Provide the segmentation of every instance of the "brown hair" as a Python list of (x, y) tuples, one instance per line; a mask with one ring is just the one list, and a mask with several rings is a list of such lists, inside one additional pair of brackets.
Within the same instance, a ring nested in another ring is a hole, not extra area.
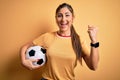
[[(76, 54), (77, 58), (80, 58), (81, 56), (82, 51), (81, 50), (81, 45), (79, 36), (76, 32), (72, 24), (71, 26), (71, 39), (73, 48)], [(74, 12), (72, 7), (70, 7), (72, 6), (66, 3), (62, 3), (64, 4), (59, 5), (57, 9), (56, 10), (56, 16), (57, 14), (61, 8), (67, 7), (74, 17)]]

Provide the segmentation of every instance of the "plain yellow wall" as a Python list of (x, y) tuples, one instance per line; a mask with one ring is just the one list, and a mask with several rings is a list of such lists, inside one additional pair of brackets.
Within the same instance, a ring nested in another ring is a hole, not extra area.
[(89, 47), (89, 45), (90, 41), (87, 32), (87, 26), (88, 24), (97, 26), (99, 29), (98, 35), (98, 39), (100, 42), (100, 59), (99, 66), (97, 70), (98, 71), (92, 71), (88, 69), (84, 62), (83, 63), (83, 67), (79, 65), (77, 67), (75, 70), (76, 78), (76, 80), (120, 80), (120, 64), (119, 60), (120, 54), (120, 31), (119, 33), (120, 27), (120, 0), (51, 0), (42, 0), (0, 0), (0, 80), (39, 80), (41, 72), (42, 69), (33, 70), (33, 71), (28, 70), (22, 66), (20, 62), (19, 51), (21, 46), (27, 42), (33, 39), (42, 33), (49, 31), (53, 31), (57, 29), (57, 26), (55, 20), (55, 11), (58, 5), (63, 2), (67, 2), (73, 6), (75, 12), (75, 16), (74, 25), (78, 33), (84, 37), (87, 41)]

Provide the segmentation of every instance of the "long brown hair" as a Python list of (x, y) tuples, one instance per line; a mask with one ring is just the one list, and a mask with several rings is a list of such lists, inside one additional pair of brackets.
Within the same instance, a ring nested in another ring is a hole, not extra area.
[[(71, 39), (73, 48), (76, 54), (77, 58), (80, 58), (82, 54), (81, 47), (80, 39), (78, 34), (76, 32), (72, 24), (71, 27)], [(62, 3), (64, 4), (59, 5), (57, 9), (56, 10), (56, 16), (57, 14), (61, 8), (67, 7), (74, 17), (74, 12), (72, 7), (70, 7), (72, 6), (66, 3)]]

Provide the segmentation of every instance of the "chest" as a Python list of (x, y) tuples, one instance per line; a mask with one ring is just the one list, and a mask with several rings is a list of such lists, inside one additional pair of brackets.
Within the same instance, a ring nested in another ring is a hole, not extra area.
[(75, 60), (76, 56), (72, 47), (71, 39), (56, 39), (56, 41), (55, 39), (53, 43), (52, 41), (52, 43), (49, 47), (47, 51), (47, 53), (48, 57), (54, 59), (52, 58), (63, 59)]

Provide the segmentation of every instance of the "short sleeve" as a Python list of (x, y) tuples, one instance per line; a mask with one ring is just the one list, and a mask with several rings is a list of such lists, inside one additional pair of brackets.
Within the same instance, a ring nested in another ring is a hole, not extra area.
[(44, 42), (45, 34), (43, 34), (41, 35), (35, 39), (33, 41), (34, 46), (35, 45), (44, 46)]
[(51, 33), (46, 33), (41, 35), (37, 38), (34, 40), (33, 39), (33, 44), (36, 45), (41, 46), (45, 48), (47, 48), (51, 45), (54, 40), (54, 35), (55, 37), (54, 33), (55, 32)]
[(87, 45), (86, 41), (83, 39), (81, 39), (81, 41), (82, 53), (84, 55), (90, 55), (90, 50), (88, 46)]

